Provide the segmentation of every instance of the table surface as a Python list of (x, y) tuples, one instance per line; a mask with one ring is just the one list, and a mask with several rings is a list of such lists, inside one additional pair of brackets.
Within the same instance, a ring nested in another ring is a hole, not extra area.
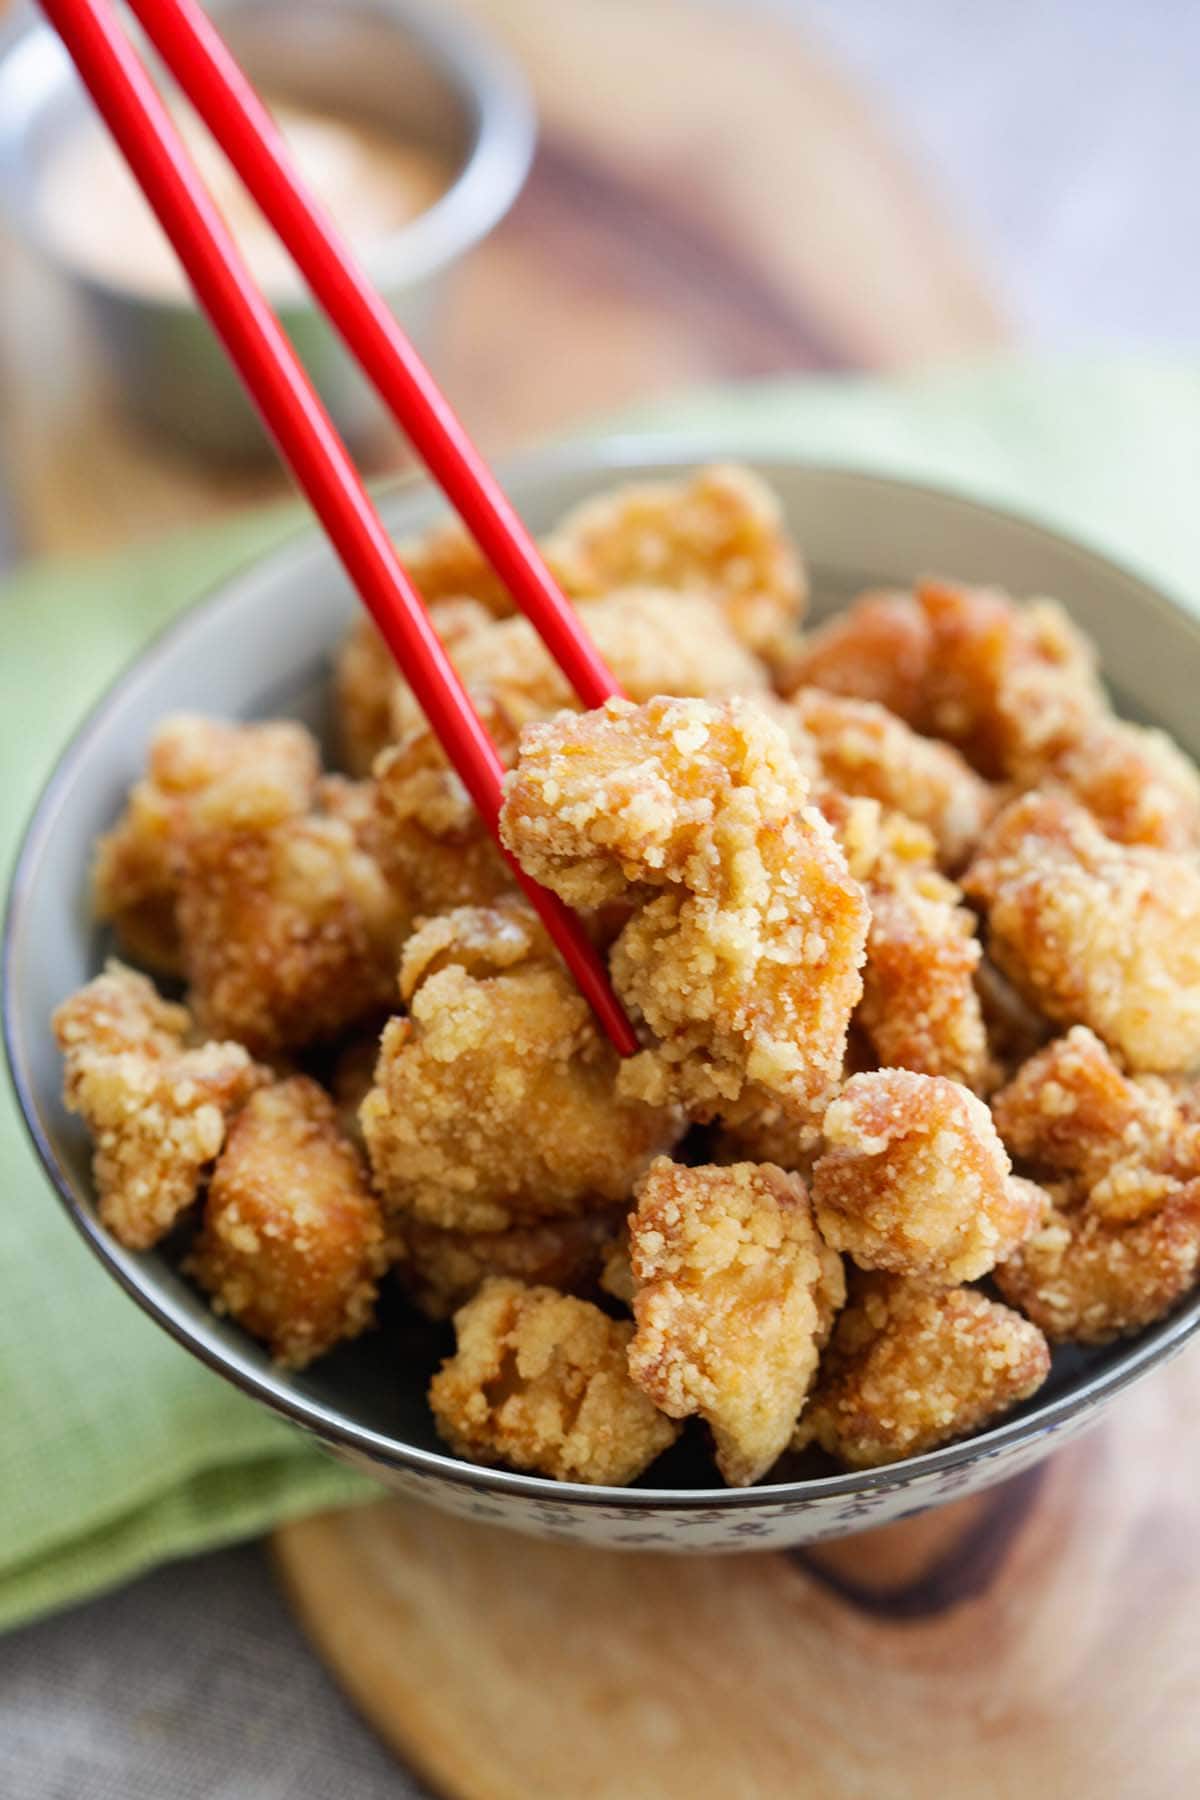
[[(834, 51), (889, 116), (895, 133), (925, 167), (1024, 341), (1065, 349), (1096, 342), (1194, 347), (1200, 326), (1200, 196), (1194, 180), (1200, 145), (1194, 90), (1200, 67), (1200, 9), (1166, 0), (1150, 14), (1115, 0), (1052, 0), (1040, 7), (947, 7), (939, 0), (775, 0), (775, 8)], [(27, 1800), (228, 1800), (342, 1792), (366, 1800), (423, 1793), (350, 1711), (287, 1613), (260, 1548), (251, 1545), (162, 1570), (122, 1591), (10, 1636), (0, 1657), (0, 1793)]]

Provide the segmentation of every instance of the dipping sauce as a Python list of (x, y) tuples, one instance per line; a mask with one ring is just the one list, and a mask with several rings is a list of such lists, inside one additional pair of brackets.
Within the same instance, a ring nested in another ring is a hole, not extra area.
[[(42, 176), (38, 204), (48, 238), (57, 252), (85, 276), (156, 299), (187, 299), (190, 291), (171, 247), (114, 145), (100, 127), (88, 120), (63, 137), (51, 153)], [(448, 189), (454, 172), (445, 159), (429, 149), (356, 121), (282, 104), (271, 107), (302, 178), (356, 248), (363, 251), (426, 211)], [(206, 130), (190, 115), (177, 110), (174, 120), (207, 186), (260, 283), (275, 297), (301, 293), (302, 284), (283, 247)]]

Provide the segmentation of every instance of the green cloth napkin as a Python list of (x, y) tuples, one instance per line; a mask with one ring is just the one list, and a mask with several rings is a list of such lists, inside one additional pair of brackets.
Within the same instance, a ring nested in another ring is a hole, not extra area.
[[(7, 1089), (0, 1101), (0, 1625), (12, 1624), (114, 1584), (159, 1561), (252, 1534), (304, 1511), (370, 1497), (376, 1490), (206, 1370), (139, 1313), (78, 1242), (34, 1159)], [(889, 381), (803, 380), (720, 390), (647, 406), (617, 423), (635, 429), (684, 431), (766, 454), (780, 449), (943, 483), (995, 501), (1012, 503), (1077, 533), (1185, 594), (1200, 581), (1200, 371), (1138, 359), (1053, 368), (1010, 362)], [(164, 621), (228, 571), (294, 526), (298, 513), (290, 508), (223, 524), (117, 560), (28, 567), (0, 591), (0, 862), (6, 871), (38, 788), (66, 737), (104, 685)]]

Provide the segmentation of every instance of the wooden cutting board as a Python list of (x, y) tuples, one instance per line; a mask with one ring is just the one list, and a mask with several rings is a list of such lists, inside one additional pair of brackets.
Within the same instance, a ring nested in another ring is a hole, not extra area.
[(1103, 1427), (994, 1492), (810, 1553), (701, 1558), (594, 1551), (527, 1541), (396, 1501), (310, 1519), (276, 1533), (277, 1564), (303, 1623), (348, 1694), (437, 1793), (462, 1800), (1008, 1800), (1186, 1800), (1200, 1780), (1200, 1561), (1200, 1383), (1195, 1355), (1155, 1375), (1114, 1407)]

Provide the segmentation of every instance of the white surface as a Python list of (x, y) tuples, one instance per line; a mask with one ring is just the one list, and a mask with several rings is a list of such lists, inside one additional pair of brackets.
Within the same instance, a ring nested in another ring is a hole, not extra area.
[[(977, 0), (769, 0), (829, 44), (885, 101), (899, 136), (923, 157), (963, 229), (997, 282), (1024, 337), (1053, 347), (1108, 340), (1196, 346), (1200, 333), (1200, 111), (1195, 100), (1200, 70), (1200, 9), (1178, 0), (1137, 7), (1124, 0)], [(274, 1592), (261, 1551), (243, 1548), (163, 1571), (130, 1589), (9, 1637), (0, 1653), (0, 1794), (11, 1800), (274, 1800), (339, 1793), (361, 1800), (407, 1800), (420, 1792), (360, 1726), (314, 1660)]]
[(965, 237), (994, 278), (1021, 337), (1058, 348), (1111, 343), (1200, 344), (1200, 110), (1195, 102), (1200, 68), (1200, 8), (1186, 0), (1092, 0), (812, 0), (764, 0), (835, 51), (845, 68), (875, 90), (902, 140), (927, 166)]

